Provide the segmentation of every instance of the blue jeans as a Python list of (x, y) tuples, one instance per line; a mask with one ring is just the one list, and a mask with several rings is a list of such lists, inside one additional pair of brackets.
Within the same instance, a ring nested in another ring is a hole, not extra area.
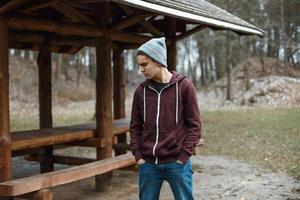
[(192, 174), (193, 174), (191, 161), (189, 159), (186, 163), (182, 164), (175, 162), (163, 164), (157, 164), (145, 163), (139, 166), (139, 196), (140, 200), (159, 200), (159, 196), (162, 184), (165, 179), (170, 185), (173, 193), (176, 200), (194, 200), (193, 193), (193, 185)]

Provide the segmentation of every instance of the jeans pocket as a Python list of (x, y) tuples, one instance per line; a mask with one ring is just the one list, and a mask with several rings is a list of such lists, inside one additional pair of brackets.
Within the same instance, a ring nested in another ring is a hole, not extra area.
[(148, 163), (146, 162), (145, 162), (142, 164), (137, 165), (138, 167), (139, 168), (140, 168), (146, 165)]

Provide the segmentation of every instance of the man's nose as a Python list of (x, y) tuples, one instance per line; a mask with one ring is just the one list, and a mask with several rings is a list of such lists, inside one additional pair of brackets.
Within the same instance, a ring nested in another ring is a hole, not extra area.
[(141, 73), (144, 73), (144, 71), (143, 67), (139, 66), (139, 69)]

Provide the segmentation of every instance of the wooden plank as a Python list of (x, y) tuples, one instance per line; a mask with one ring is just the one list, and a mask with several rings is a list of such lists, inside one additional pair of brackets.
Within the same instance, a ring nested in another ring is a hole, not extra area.
[(0, 195), (5, 196), (16, 196), (31, 192), (64, 184), (79, 180), (97, 175), (98, 174), (103, 174), (111, 171), (117, 169), (125, 167), (132, 165), (136, 163), (135, 158), (130, 154), (123, 155), (98, 161), (91, 163), (73, 167), (66, 169), (61, 170), (38, 175), (6, 182), (0, 183)]
[[(68, 126), (41, 129), (22, 131), (13, 132), (11, 138), (12, 136), (12, 147), (11, 147), (13, 151), (19, 150), (39, 147), (56, 144), (61, 144), (76, 141), (80, 141), (95, 137), (96, 137), (96, 123), (91, 123), (89, 124), (83, 124)], [(129, 119), (120, 119), (113, 121), (113, 135), (121, 134), (129, 131)]]
[(12, 0), (14, 1), (9, 1), (4, 5), (0, 7), (0, 16), (3, 16), (8, 15), (14, 10), (23, 4), (25, 4), (25, 3), (29, 1), (27, 0)]
[(0, 168), (0, 182), (11, 179), (12, 174), (11, 151), (11, 135), (10, 131), (9, 108), (9, 76), (8, 53), (8, 24), (7, 19), (0, 16), (0, 161), (2, 164)]
[(86, 131), (68, 131), (56, 129), (59, 132), (54, 132), (53, 130), (49, 129), (42, 129), (44, 130), (30, 131), (23, 131), (12, 135), (12, 150), (18, 150), (32, 148), (39, 147), (56, 144), (61, 144), (74, 141), (84, 140), (95, 136), (95, 132), (90, 130)]

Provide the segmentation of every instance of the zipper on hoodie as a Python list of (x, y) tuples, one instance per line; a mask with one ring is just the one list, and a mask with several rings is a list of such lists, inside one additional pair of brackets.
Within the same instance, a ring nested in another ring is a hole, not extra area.
[(157, 93), (158, 97), (157, 108), (156, 125), (156, 138), (155, 145), (153, 147), (153, 152), (152, 150), (153, 155), (155, 158), (155, 164), (158, 164), (158, 158), (155, 153), (156, 147), (158, 143), (159, 135), (159, 122), (160, 106), (160, 99), (162, 91), (170, 86), (170, 85), (165, 86), (167, 87), (162, 88), (160, 92), (158, 92), (153, 88), (149, 86), (148, 87)]

